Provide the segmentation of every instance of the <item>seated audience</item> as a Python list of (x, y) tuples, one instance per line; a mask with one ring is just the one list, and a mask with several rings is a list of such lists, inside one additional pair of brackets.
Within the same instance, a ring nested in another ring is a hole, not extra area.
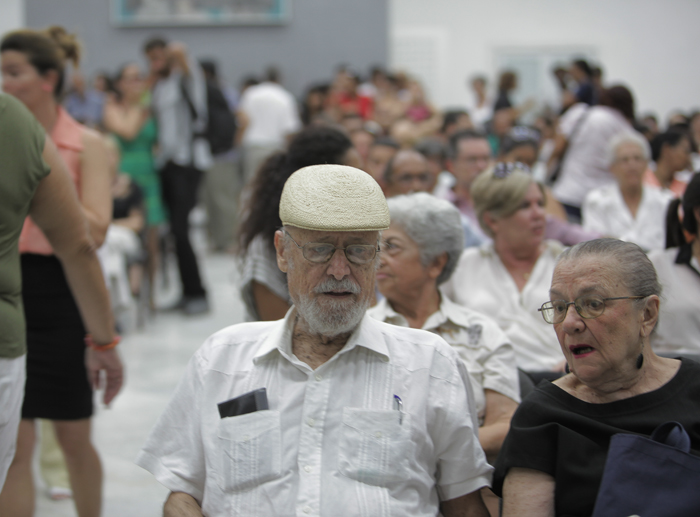
[(611, 436), (618, 433), (631, 433), (649, 436), (658, 425), (670, 421), (680, 422), (690, 434), (692, 450), (700, 450), (700, 364), (693, 361), (663, 358), (656, 355), (649, 342), (659, 315), (661, 289), (653, 266), (641, 248), (634, 244), (611, 239), (601, 239), (580, 244), (564, 252), (558, 260), (551, 283), (551, 289), (541, 309), (544, 320), (553, 326), (571, 372), (553, 383), (544, 382), (523, 401), (512, 420), (511, 429), (504, 443), (496, 465), (494, 491), (503, 496), (503, 517), (588, 516), (592, 514), (602, 476)]
[(648, 187), (643, 184), (643, 177), (648, 165), (649, 155), (649, 147), (645, 138), (636, 132), (624, 132), (615, 136), (609, 144), (609, 168), (617, 182), (593, 190), (586, 196), (582, 209), (583, 226), (585, 230), (598, 232), (605, 235), (636, 243), (645, 250), (663, 249), (665, 241), (664, 218), (668, 204), (671, 198), (670, 194), (654, 187)]
[(651, 337), (651, 344), (655, 351), (664, 355), (681, 354), (700, 354), (700, 229), (698, 225), (700, 218), (700, 174), (695, 174), (684, 193), (682, 200), (673, 200), (669, 205), (667, 219), (667, 249), (654, 251), (648, 255), (657, 271), (664, 294), (664, 302), (661, 307), (661, 313), (656, 330)]
[(293, 138), (286, 153), (278, 152), (265, 161), (253, 179), (248, 205), (244, 213), (240, 230), (241, 258), (241, 277), (239, 283), (242, 298), (246, 307), (246, 319), (250, 321), (260, 320), (264, 321), (282, 319), (291, 305), (287, 286), (286, 275), (278, 269), (273, 242), (274, 233), (281, 225), (278, 213), (279, 201), (285, 181), (298, 169), (309, 165), (324, 164), (359, 165), (359, 157), (348, 137), (337, 129), (323, 126), (310, 126), (299, 133)]
[(644, 179), (645, 184), (670, 190), (677, 197), (682, 196), (687, 184), (680, 178), (676, 177), (679, 172), (686, 170), (691, 166), (691, 141), (687, 132), (679, 129), (672, 129), (654, 137), (651, 142), (651, 157), (655, 164), (655, 171), (647, 170)]
[(537, 376), (557, 377), (563, 370), (564, 362), (552, 328), (543, 321), (537, 311), (541, 298), (546, 297), (556, 258), (564, 248), (557, 242), (545, 239), (545, 227), (544, 194), (542, 186), (535, 182), (527, 169), (520, 164), (500, 163), (478, 176), (471, 189), (478, 218), (482, 228), (493, 240), (479, 247), (465, 250), (451, 279), (444, 284), (443, 291), (453, 301), (491, 317), (496, 321), (514, 346), (518, 367), (528, 372), (538, 372)]

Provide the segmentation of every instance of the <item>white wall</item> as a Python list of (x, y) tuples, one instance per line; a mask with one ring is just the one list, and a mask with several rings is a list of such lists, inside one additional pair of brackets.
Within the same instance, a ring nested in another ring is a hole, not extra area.
[(0, 0), (0, 35), (12, 30), (20, 28), (25, 25), (25, 17), (24, 0)]
[[(468, 105), (472, 95), (465, 85), (466, 78), (478, 73), (485, 74), (493, 87), (500, 63), (519, 53), (545, 56), (541, 61), (551, 61), (552, 56), (583, 54), (602, 64), (606, 84), (624, 83), (632, 90), (637, 102), (637, 114), (653, 111), (663, 119), (674, 109), (688, 110), (700, 107), (700, 1), (694, 0), (512, 0), (389, 0), (390, 64), (418, 74), (426, 85), (435, 104), (442, 107)], [(542, 70), (541, 82), (550, 81), (547, 70)], [(552, 81), (547, 86), (551, 94), (555, 89)]]

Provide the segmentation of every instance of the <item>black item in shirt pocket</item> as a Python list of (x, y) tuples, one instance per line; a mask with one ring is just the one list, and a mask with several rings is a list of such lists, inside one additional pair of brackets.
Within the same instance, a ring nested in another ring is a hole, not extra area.
[(257, 411), (269, 409), (269, 406), (266, 392), (266, 388), (263, 387), (218, 404), (219, 413), (221, 418), (233, 417), (250, 413)]

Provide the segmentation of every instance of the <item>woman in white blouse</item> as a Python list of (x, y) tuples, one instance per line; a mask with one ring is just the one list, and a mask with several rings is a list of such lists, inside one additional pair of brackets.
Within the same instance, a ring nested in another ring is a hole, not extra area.
[(478, 248), (464, 250), (453, 277), (444, 284), (443, 291), (453, 301), (487, 315), (496, 321), (514, 346), (518, 367), (540, 377), (556, 378), (564, 370), (565, 362), (554, 331), (541, 317), (537, 310), (549, 296), (549, 287), (556, 259), (563, 249), (561, 243), (544, 239), (546, 221), (544, 208), (545, 200), (543, 187), (534, 180), (526, 166), (518, 163), (501, 163), (479, 175), (472, 186), (472, 190), (475, 208), (480, 224), (493, 241)]
[[(475, 311), (456, 304), (440, 294), (438, 285), (448, 280), (454, 270), (463, 247), (464, 235), (459, 212), (451, 203), (426, 193), (416, 193), (392, 198), (387, 201), (391, 217), (391, 227), (383, 232), (379, 268), (377, 272), (377, 285), (384, 298), (367, 312), (370, 316), (393, 325), (422, 329), (438, 334), (457, 350), (468, 371), (480, 426), (479, 439), (489, 461), (493, 463), (509, 430), (511, 418), (520, 400), (519, 379), (513, 348), (508, 339), (492, 319)], [(489, 491), (483, 490), (482, 495), (493, 516), (498, 514), (498, 501)]]
[(663, 291), (664, 303), (661, 304), (661, 312), (655, 332), (651, 336), (651, 345), (655, 352), (676, 358), (679, 354), (700, 356), (700, 174), (696, 173), (688, 184), (682, 199), (671, 201), (668, 212), (668, 249), (654, 251), (648, 255), (656, 269)]
[(620, 133), (611, 140), (608, 157), (610, 170), (617, 182), (593, 190), (586, 196), (582, 209), (582, 217), (584, 229), (634, 243), (646, 250), (663, 249), (665, 244), (665, 215), (668, 204), (673, 197), (671, 193), (645, 185), (643, 180), (650, 156), (649, 145), (645, 138), (638, 133), (630, 131)]

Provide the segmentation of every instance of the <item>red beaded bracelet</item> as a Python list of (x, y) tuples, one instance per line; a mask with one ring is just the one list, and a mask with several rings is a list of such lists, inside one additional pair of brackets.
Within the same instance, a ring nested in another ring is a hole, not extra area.
[(87, 334), (85, 338), (85, 345), (95, 350), (104, 351), (109, 350), (115, 347), (119, 344), (121, 340), (121, 336), (116, 335), (113, 341), (108, 344), (104, 345), (97, 345), (93, 340), (90, 334)]

